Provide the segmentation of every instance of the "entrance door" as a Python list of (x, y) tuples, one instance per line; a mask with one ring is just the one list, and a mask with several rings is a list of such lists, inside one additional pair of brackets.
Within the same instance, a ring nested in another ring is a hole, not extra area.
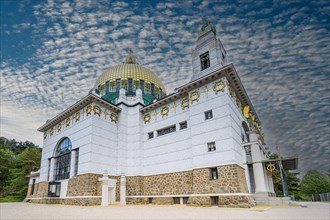
[(108, 196), (108, 203), (110, 204), (114, 204), (115, 202), (115, 188), (113, 187), (109, 187), (108, 191), (109, 189)]

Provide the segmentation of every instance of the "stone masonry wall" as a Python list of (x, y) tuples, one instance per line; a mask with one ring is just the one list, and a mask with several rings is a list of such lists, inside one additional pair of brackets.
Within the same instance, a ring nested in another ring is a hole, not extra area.
[(185, 194), (189, 194), (193, 193), (193, 176), (191, 171), (186, 171), (188, 172), (182, 172), (166, 174), (157, 175), (151, 176), (147, 176), (143, 178), (143, 195), (172, 195)]
[(217, 167), (218, 173), (218, 179), (210, 180), (210, 172), (209, 168), (199, 169), (193, 170), (193, 190), (194, 194), (201, 194), (224, 193), (248, 193), (245, 176), (244, 169), (237, 165), (228, 165), (224, 166)]
[[(102, 183), (98, 179), (102, 177), (102, 175), (96, 174), (82, 174), (84, 175), (79, 175), (69, 179), (67, 192), (67, 196), (101, 196), (102, 194)], [(120, 177), (113, 176), (109, 176), (110, 179), (115, 179), (117, 180), (116, 187), (116, 201), (120, 201)]]
[(26, 198), (34, 198), (47, 197), (48, 195), (48, 182), (39, 182), (41, 183), (36, 183), (35, 186), (33, 195), (30, 195), (30, 193), (32, 189), (32, 184), (28, 185), (28, 190)]

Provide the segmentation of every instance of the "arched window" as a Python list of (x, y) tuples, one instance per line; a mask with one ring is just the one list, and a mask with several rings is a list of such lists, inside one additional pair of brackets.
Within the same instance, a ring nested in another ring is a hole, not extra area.
[(243, 122), (242, 125), (242, 142), (245, 143), (250, 142), (249, 139), (249, 134), (247, 133), (249, 130), (248, 126), (246, 122)]
[(55, 159), (54, 174), (55, 180), (57, 180), (68, 179), (70, 176), (70, 171), (71, 153), (72, 145), (70, 139), (68, 138), (63, 138), (57, 146), (55, 152)]

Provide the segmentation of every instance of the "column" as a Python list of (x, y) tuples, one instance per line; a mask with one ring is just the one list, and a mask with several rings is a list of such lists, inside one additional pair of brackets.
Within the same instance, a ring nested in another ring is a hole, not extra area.
[(108, 206), (109, 202), (109, 189), (108, 191), (109, 185), (109, 178), (107, 174), (107, 171), (104, 171), (103, 176), (104, 177), (97, 179), (100, 181), (102, 181), (102, 197), (101, 206)]
[(51, 158), (50, 163), (50, 165), (49, 170), (50, 168), (49, 173), (49, 179), (50, 183), (52, 181), (54, 181), (54, 169), (55, 163), (54, 165), (55, 161), (55, 158)]
[(126, 205), (126, 177), (123, 175), (122, 174), (120, 181), (120, 204), (122, 205)]
[(76, 151), (74, 150), (72, 150), (71, 153), (70, 169), (70, 177), (71, 179), (74, 175), (75, 165), (75, 161)]
[(267, 189), (263, 164), (261, 162), (263, 159), (261, 154), (262, 154), (260, 146), (258, 140), (258, 134), (254, 131), (250, 131), (249, 133), (250, 141), (254, 144), (251, 144), (251, 150), (252, 162), (256, 162), (257, 163), (253, 163), (253, 168), (255, 184), (255, 193), (260, 193), (267, 194)]

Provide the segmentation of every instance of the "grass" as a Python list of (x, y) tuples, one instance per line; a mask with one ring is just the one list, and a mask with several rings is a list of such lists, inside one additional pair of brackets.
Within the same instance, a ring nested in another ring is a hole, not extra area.
[(9, 202), (22, 202), (23, 200), (21, 197), (17, 196), (8, 196), (0, 198), (0, 203)]

